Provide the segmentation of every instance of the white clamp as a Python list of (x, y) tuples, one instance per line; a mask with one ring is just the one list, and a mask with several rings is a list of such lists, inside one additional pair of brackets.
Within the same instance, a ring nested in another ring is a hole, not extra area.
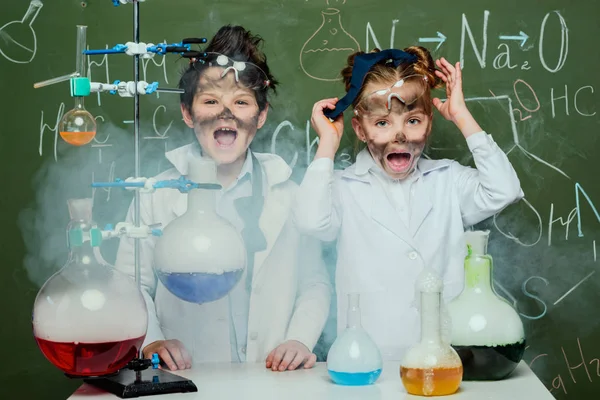
[[(121, 4), (135, 3), (134, 2), (136, 1), (134, 0), (119, 0)], [(143, 2), (146, 0), (137, 0), (137, 2)]]
[[(133, 97), (136, 93), (136, 86), (134, 81), (127, 82), (120, 82), (117, 84), (90, 82), (90, 92), (100, 92), (113, 91), (117, 93), (122, 97)], [(144, 81), (138, 81), (137, 88), (137, 93), (141, 95), (148, 94), (147, 89), (150, 84)]]
[(134, 178), (130, 177), (125, 180), (125, 182), (129, 182), (130, 183), (135, 182), (135, 183), (139, 182), (143, 182), (144, 183), (144, 187), (126, 187), (127, 190), (139, 190), (141, 194), (142, 193), (152, 193), (156, 190), (154, 186), (157, 182), (158, 181), (154, 178), (146, 178), (142, 177)]
[(154, 44), (150, 43), (147, 44), (142, 42), (138, 43), (132, 42), (128, 42), (124, 45), (127, 47), (125, 53), (130, 56), (137, 55), (141, 55), (145, 59), (150, 59), (154, 57), (156, 53), (149, 52), (147, 49), (150, 47), (154, 46)]
[(141, 238), (139, 239), (147, 238), (152, 235), (152, 227), (141, 225), (143, 226), (137, 227), (130, 223), (122, 222), (118, 222), (114, 230), (102, 230), (102, 238), (105, 239), (116, 238), (120, 237), (124, 235), (130, 238)]

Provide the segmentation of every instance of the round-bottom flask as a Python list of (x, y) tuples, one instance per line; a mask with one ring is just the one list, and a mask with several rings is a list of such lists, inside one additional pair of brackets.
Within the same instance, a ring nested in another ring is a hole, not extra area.
[[(246, 252), (242, 237), (232, 225), (215, 213), (215, 194), (213, 190), (193, 189), (188, 194), (186, 213), (169, 223), (163, 231), (163, 235), (157, 241), (155, 248), (155, 270), (161, 282), (172, 294), (185, 301), (199, 304), (215, 301), (225, 296), (238, 284), (246, 267)], [(197, 183), (217, 183), (215, 162), (195, 157), (189, 163), (189, 179)]]
[(440, 317), (441, 295), (443, 284), (440, 278), (431, 271), (426, 270), (420, 275), (418, 283), (421, 302), (421, 341), (409, 349), (400, 367), (400, 374), (404, 387), (409, 394), (424, 396), (440, 396), (453, 394), (457, 391), (462, 381), (463, 369), (461, 360), (456, 352), (450, 345), (443, 342), (441, 335), (441, 321)]
[(99, 263), (95, 255), (101, 240), (101, 233), (91, 220), (92, 199), (69, 200), (71, 220), (67, 231), (70, 251), (67, 263), (42, 286), (35, 300), (32, 320), (34, 337), (41, 351), (50, 362), (67, 374), (73, 376), (101, 376), (116, 372), (137, 356), (146, 334), (148, 316), (145, 303), (141, 293), (133, 279), (108, 265)]
[(516, 310), (505, 300), (496, 294), (492, 285), (493, 258), (486, 254), (489, 231), (469, 231), (464, 234), (469, 249), (465, 262), (465, 288), (459, 296), (449, 303), (448, 307), (452, 320), (452, 336), (451, 343), (461, 357), (464, 370), (464, 380), (479, 381), (506, 379), (515, 369), (523, 357), (526, 344), (523, 324)]
[(375, 383), (381, 374), (382, 370), (382, 358), (379, 349), (366, 331), (362, 328), (358, 294), (348, 294), (347, 328), (335, 341), (328, 352), (327, 361), (328, 372), (333, 382), (340, 385), (349, 385), (353, 386), (368, 385)]

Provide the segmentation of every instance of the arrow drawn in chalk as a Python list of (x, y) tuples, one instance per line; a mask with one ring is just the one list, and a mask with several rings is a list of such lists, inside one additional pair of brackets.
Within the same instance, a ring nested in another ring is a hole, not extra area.
[(419, 42), (428, 43), (438, 43), (437, 48), (436, 46), (435, 50), (439, 49), (439, 48), (445, 41), (447, 39), (445, 35), (438, 31), (437, 33), (437, 37), (419, 38)]
[(500, 34), (499, 39), (504, 40), (510, 40), (521, 41), (520, 47), (524, 46), (529, 37), (527, 34), (520, 30), (519, 35), (515, 36), (505, 35), (501, 35)]

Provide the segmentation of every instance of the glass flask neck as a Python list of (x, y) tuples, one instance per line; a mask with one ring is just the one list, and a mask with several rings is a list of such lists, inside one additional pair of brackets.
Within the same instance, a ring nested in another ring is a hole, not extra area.
[(347, 328), (354, 329), (361, 327), (361, 316), (360, 312), (359, 299), (360, 299), (359, 294), (349, 294), (348, 297), (347, 323)]
[(39, 11), (43, 6), (42, 2), (38, 0), (33, 0), (35, 1), (31, 1), (29, 6), (21, 22), (30, 26), (32, 25)]
[(200, 189), (191, 189), (188, 194), (188, 211), (195, 212), (200, 212), (202, 213), (210, 211), (215, 211), (216, 207), (216, 194), (214, 190)]
[(74, 105), (74, 109), (77, 110), (85, 110), (84, 103), (84, 98), (81, 96), (74, 96), (75, 103)]
[(421, 343), (440, 343), (441, 341), (440, 309), (441, 295), (438, 291), (431, 293), (421, 293)]
[(469, 254), (465, 259), (465, 290), (471, 291), (475, 294), (493, 294), (492, 285), (492, 267), (493, 261), (491, 256), (482, 254)]

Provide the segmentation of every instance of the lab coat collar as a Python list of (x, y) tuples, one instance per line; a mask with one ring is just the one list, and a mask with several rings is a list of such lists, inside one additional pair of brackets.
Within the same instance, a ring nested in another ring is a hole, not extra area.
[[(343, 177), (365, 182), (369, 182), (368, 175), (369, 170), (377, 166), (367, 148), (366, 147), (357, 154), (356, 162), (352, 165), (344, 170)], [(449, 167), (451, 163), (451, 160), (444, 159), (440, 160), (432, 160), (422, 157), (418, 160), (416, 173), (420, 175), (424, 175), (432, 171), (443, 168)]]
[[(413, 239), (425, 219), (432, 209), (433, 205), (429, 188), (424, 184), (424, 179), (416, 179), (411, 189), (414, 190), (409, 226), (405, 226), (392, 204), (382, 185), (372, 185), (372, 180), (377, 178), (368, 173), (370, 169), (377, 167), (366, 147), (358, 155), (355, 163), (346, 169), (342, 175), (344, 178), (369, 183), (373, 189), (371, 207), (371, 217), (378, 223), (411, 246), (415, 246)], [(418, 161), (417, 170), (418, 178), (425, 176), (430, 172), (442, 168), (447, 168), (450, 164), (451, 160), (430, 160), (422, 158)]]
[[(253, 153), (259, 161), (267, 178), (267, 185), (270, 187), (286, 182), (291, 177), (292, 171), (288, 164), (280, 157), (274, 154), (262, 153)], [(187, 176), (188, 172), (188, 163), (190, 158), (195, 157), (201, 157), (199, 145), (195, 143), (191, 143), (168, 152), (164, 155), (181, 175)], [(246, 159), (240, 175), (240, 179), (247, 172), (252, 173), (252, 163), (250, 150), (249, 149)]]

